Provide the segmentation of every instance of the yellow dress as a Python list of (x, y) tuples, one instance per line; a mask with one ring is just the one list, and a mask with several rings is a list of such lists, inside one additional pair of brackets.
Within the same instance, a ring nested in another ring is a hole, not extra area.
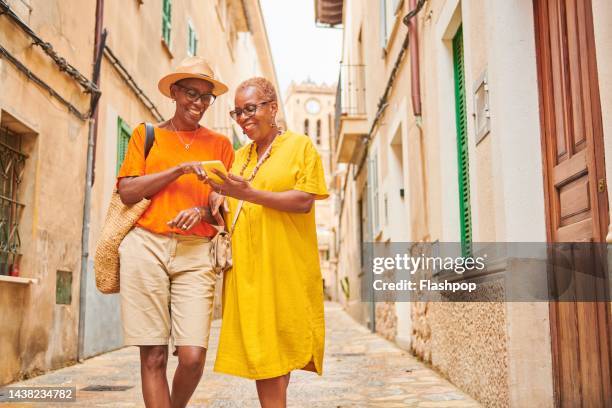
[[(214, 371), (254, 379), (263, 379), (281, 376), (293, 370), (303, 368), (312, 361), (318, 374), (322, 374), (325, 335), (323, 301), (323, 283), (319, 262), (314, 207), (306, 214), (280, 211), (245, 202), (240, 213), (232, 238), (233, 268), (224, 275), (221, 331)], [(316, 199), (328, 198), (321, 159), (309, 137), (287, 131), (274, 139), (268, 160), (262, 164), (251, 185), (256, 189), (279, 192), (291, 190), (299, 190), (314, 194)], [(248, 157), (249, 149), (248, 144), (237, 152), (230, 172), (238, 175)], [(258, 160), (254, 148), (244, 178), (249, 178)], [(238, 201), (230, 198), (227, 221), (231, 223)]]

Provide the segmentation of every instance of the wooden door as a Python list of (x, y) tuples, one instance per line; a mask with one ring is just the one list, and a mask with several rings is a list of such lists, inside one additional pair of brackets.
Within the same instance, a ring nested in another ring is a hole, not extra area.
[[(540, 111), (548, 235), (550, 242), (605, 242), (609, 219), (604, 166), (603, 135), (594, 42), (591, 0), (534, 0), (534, 10), (540, 102)], [(610, 383), (610, 320), (608, 304), (603, 302), (550, 302), (551, 333), (556, 405), (563, 407), (597, 407), (612, 406)], [(577, 262), (579, 255), (572, 255)]]

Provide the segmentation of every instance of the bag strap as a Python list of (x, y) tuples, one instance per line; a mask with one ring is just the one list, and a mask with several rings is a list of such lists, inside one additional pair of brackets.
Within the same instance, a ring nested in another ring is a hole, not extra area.
[(147, 122), (145, 124), (146, 137), (145, 138), (144, 154), (145, 160), (146, 160), (153, 145), (155, 138), (154, 127), (151, 123)]
[(231, 227), (229, 231), (229, 234), (232, 235), (235, 228), (236, 222), (237, 224), (238, 217), (244, 203), (244, 200), (240, 200), (238, 204), (236, 212), (234, 217), (232, 223)]
[[(267, 158), (269, 155), (271, 150), (272, 144), (270, 144), (264, 153), (259, 159), (255, 167), (251, 176), (251, 180), (253, 179), (262, 164)], [(236, 224), (238, 219), (238, 217), (244, 203), (244, 200), (240, 200), (237, 207), (236, 213), (233, 219), (231, 227), (229, 231), (230, 236), (232, 235)]]
[[(150, 123), (148, 122), (144, 122), (145, 128), (145, 134), (144, 155), (145, 162), (153, 145), (155, 140), (154, 126)], [(113, 190), (116, 192), (117, 190), (118, 189)]]

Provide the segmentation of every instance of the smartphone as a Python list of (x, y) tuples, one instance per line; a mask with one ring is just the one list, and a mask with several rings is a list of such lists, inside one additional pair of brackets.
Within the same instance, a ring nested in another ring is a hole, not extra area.
[(202, 161), (201, 166), (204, 170), (209, 178), (213, 181), (217, 183), (223, 183), (223, 180), (210, 170), (214, 169), (217, 170), (227, 176), (227, 171), (224, 165), (221, 161), (217, 160), (212, 160), (210, 161)]

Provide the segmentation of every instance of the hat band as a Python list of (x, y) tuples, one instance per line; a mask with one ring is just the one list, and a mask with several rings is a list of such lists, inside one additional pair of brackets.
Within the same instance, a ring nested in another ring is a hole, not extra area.
[[(175, 73), (181, 75), (191, 75), (198, 76), (206, 78), (206, 80), (208, 80), (217, 81), (211, 76), (206, 74), (200, 73), (188, 73), (184, 72), (186, 73)], [(181, 79), (174, 82), (174, 83), (178, 82), (183, 79)], [(185, 79), (187, 78), (182, 78)]]

